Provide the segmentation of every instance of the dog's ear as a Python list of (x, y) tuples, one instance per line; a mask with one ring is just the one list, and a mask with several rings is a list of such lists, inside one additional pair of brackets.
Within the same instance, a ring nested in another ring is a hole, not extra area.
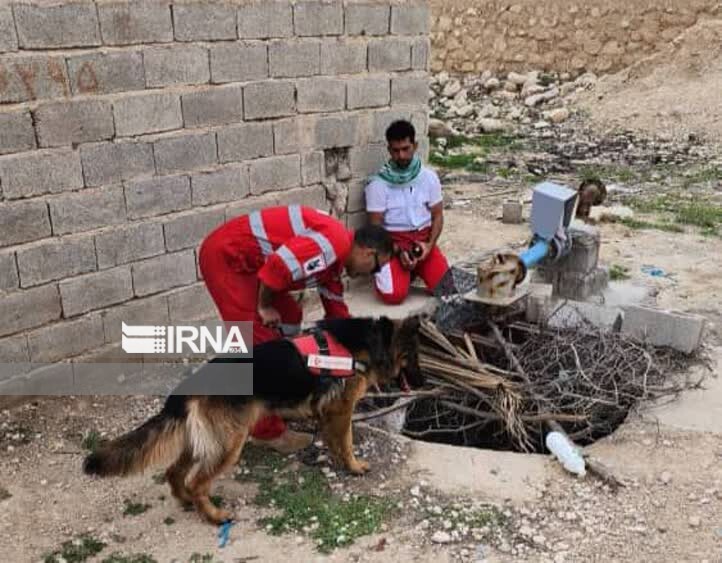
[(369, 351), (371, 360), (375, 368), (380, 371), (383, 377), (391, 377), (394, 364), (391, 353), (391, 349), (394, 332), (394, 323), (389, 318), (382, 316), (372, 325), (369, 337)]

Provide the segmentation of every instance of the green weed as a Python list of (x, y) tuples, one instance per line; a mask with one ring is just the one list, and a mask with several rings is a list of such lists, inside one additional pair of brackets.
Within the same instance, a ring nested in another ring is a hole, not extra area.
[(124, 555), (119, 553), (113, 553), (108, 557), (102, 560), (102, 563), (158, 563), (156, 559), (149, 555), (145, 554)]
[(82, 443), (82, 447), (87, 450), (91, 452), (95, 452), (101, 443), (101, 437), (99, 432), (95, 430), (91, 430), (83, 439)]
[(620, 218), (620, 223), (632, 229), (639, 230), (653, 229), (675, 233), (683, 233), (684, 229), (677, 224), (661, 222), (655, 222), (640, 220), (632, 218)]
[(123, 502), (125, 503), (124, 507), (123, 516), (137, 516), (146, 512), (152, 506), (144, 503), (136, 503), (127, 499)]
[(615, 281), (624, 280), (629, 278), (629, 268), (617, 264), (613, 264), (609, 270), (609, 274), (610, 280)]
[(105, 543), (89, 536), (84, 535), (74, 540), (70, 540), (63, 543), (60, 549), (44, 557), (44, 563), (58, 563), (63, 560), (67, 563), (81, 563), (98, 554), (106, 547)]

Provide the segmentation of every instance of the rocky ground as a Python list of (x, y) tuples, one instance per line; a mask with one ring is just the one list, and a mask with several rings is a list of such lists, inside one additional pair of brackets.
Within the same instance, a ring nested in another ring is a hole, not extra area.
[[(486, 457), (481, 461), (465, 448), (436, 449), (360, 426), (357, 449), (373, 464), (373, 472), (363, 478), (351, 478), (330, 464), (322, 444), (287, 459), (251, 449), (233, 473), (219, 482), (214, 493), (239, 514), (228, 546), (219, 550), (215, 530), (175, 505), (157, 474), (97, 483), (79, 472), (83, 456), (99, 439), (117, 435), (157, 412), (160, 402), (151, 398), (59, 398), (0, 412), (0, 551), (6, 561), (218, 562), (295, 560), (388, 561), (722, 561), (722, 391), (716, 379), (709, 380), (711, 389), (675, 415), (652, 414), (645, 408), (611, 436), (588, 448), (627, 483), (618, 493), (590, 478), (578, 481), (545, 456)], [(722, 229), (722, 168), (718, 147), (695, 135), (675, 138), (601, 126), (575, 104), (576, 96), (593, 94), (599, 80), (589, 74), (578, 78), (532, 73), (525, 75), (463, 77), (437, 76), (433, 80), (431, 161), (444, 183), (446, 218), (442, 247), (454, 261), (501, 247), (523, 248), (530, 234), (528, 224), (501, 224), (501, 204), (508, 199), (528, 202), (534, 183), (551, 178), (575, 187), (584, 178), (598, 177), (607, 185), (607, 203), (593, 211), (602, 233), (602, 261), (617, 278), (648, 289), (660, 305), (701, 313), (708, 319), (707, 344), (714, 372), (721, 363), (722, 267), (716, 258)], [(427, 474), (424, 455), (442, 456), (449, 458), (446, 474)], [(517, 467), (525, 469), (517, 482), (509, 478)], [(650, 276), (648, 266), (656, 267), (664, 275)]]

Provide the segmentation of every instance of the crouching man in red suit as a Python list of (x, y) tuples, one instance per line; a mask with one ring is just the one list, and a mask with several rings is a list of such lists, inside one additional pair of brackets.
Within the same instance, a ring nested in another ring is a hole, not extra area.
[[(350, 277), (366, 274), (376, 274), (390, 261), (394, 245), (389, 234), (380, 226), (368, 225), (352, 232), (343, 223), (323, 212), (309, 207), (292, 205), (268, 208), (232, 219), (211, 232), (201, 245), (199, 263), (206, 286), (224, 321), (253, 321), (253, 345), (271, 340), (295, 335), (300, 331), (303, 314), (301, 307), (289, 292), (317, 286), (327, 318), (346, 318), (350, 316), (343, 294), (342, 274), (344, 269)], [(279, 416), (270, 416), (260, 420), (252, 431), (253, 441), (264, 443), (283, 453), (289, 453), (307, 447), (312, 442), (312, 435), (291, 431)]]

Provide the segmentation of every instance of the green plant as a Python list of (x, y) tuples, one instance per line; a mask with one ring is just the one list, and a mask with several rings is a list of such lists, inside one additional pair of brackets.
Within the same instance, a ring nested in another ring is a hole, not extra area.
[(44, 563), (59, 563), (64, 560), (67, 563), (81, 563), (101, 552), (106, 547), (105, 543), (90, 536), (84, 535), (76, 539), (67, 541), (62, 544), (60, 549), (44, 557)]
[(108, 557), (102, 560), (102, 563), (158, 563), (156, 559), (149, 555), (145, 554), (124, 555), (119, 553), (113, 553)]
[(82, 447), (87, 450), (91, 452), (95, 452), (101, 443), (101, 437), (99, 432), (95, 430), (90, 430), (83, 439), (82, 443)]
[(610, 280), (615, 281), (624, 280), (629, 278), (629, 268), (617, 264), (613, 264), (610, 268), (609, 273)]
[(136, 503), (127, 499), (124, 501), (124, 505), (123, 516), (136, 516), (145, 513), (152, 506), (144, 503)]

